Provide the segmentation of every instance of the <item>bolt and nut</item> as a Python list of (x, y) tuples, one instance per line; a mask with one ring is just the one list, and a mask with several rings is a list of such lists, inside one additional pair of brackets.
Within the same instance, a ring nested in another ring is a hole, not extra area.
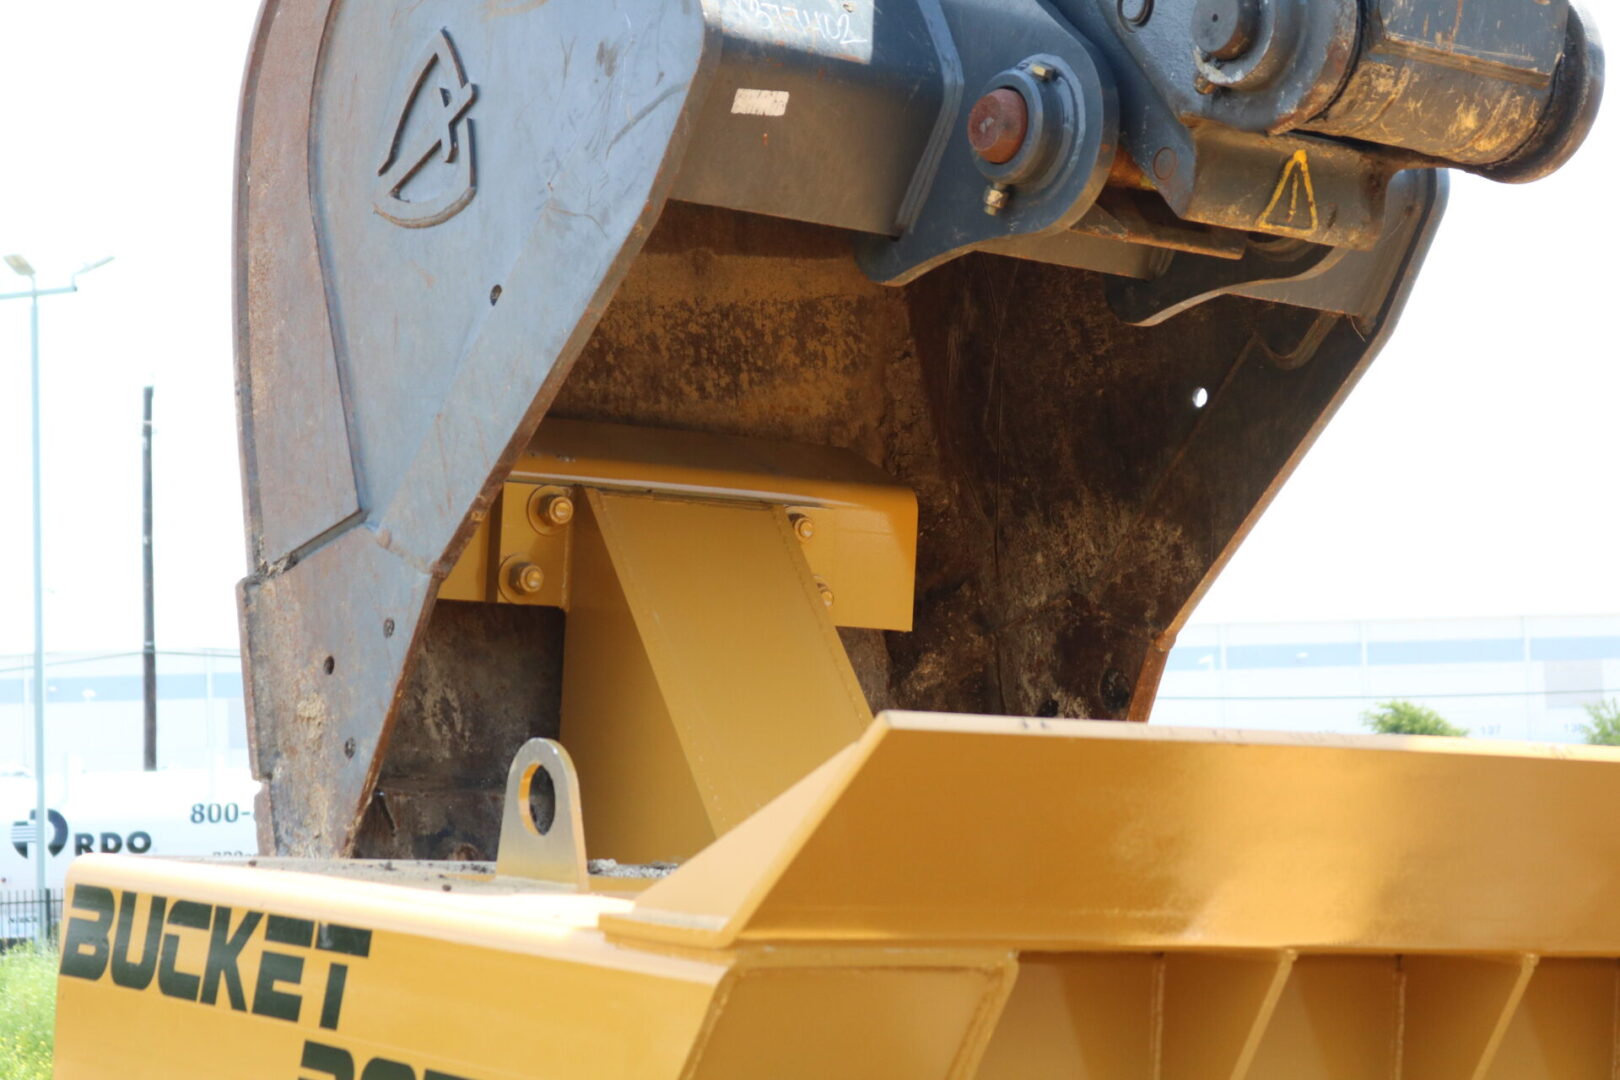
[(566, 525), (572, 521), (575, 513), (574, 501), (566, 495), (553, 495), (548, 497), (542, 502), (541, 513), (544, 520), (553, 525), (560, 526)]
[(809, 516), (801, 514), (793, 514), (790, 519), (796, 536), (802, 541), (807, 542), (813, 539), (816, 531), (814, 522)]
[(508, 573), (508, 582), (513, 591), (521, 595), (530, 596), (537, 594), (543, 588), (545, 581), (544, 571), (537, 565), (527, 562), (519, 562), (512, 565)]

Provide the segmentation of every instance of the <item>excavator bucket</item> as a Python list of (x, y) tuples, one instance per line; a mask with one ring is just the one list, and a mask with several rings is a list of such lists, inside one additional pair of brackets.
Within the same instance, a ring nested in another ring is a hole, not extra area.
[[(250, 58), (240, 129), (237, 284), (242, 445), (252, 571), (240, 591), (263, 850), (306, 855), (492, 857), (505, 765), (529, 737), (594, 738), (564, 671), (580, 593), (513, 591), (501, 567), (552, 526), (514, 505), (513, 469), (550, 445), (553, 417), (597, 424), (601, 451), (637, 459), (610, 483), (635, 486), (663, 454), (681, 470), (685, 451), (637, 444), (625, 427), (796, 443), (850, 459), (841, 475), (880, 472), (916, 506), (896, 541), (914, 552), (851, 581), (820, 573), (842, 648), (836, 683), (862, 702), (751, 795), (750, 810), (854, 737), (881, 708), (1143, 720), (1185, 615), (1392, 330), (1443, 206), (1445, 164), (1516, 182), (1551, 172), (1577, 148), (1596, 112), (1603, 57), (1586, 18), (1566, 0), (1336, 0), (1308, 5), (1271, 0), (802, 0), (434, 0), (408, 5), (336, 0), (266, 0)], [(795, 684), (740, 686), (700, 689), (798, 731)], [(828, 495), (802, 474), (779, 505)], [(760, 479), (731, 453), (729, 478)], [(551, 469), (566, 502), (576, 481)]]
[(1556, 0), (265, 0), (245, 83), (237, 212), (238, 371), (251, 571), (240, 591), (262, 858), (244, 866), (89, 857), (76, 861), (63, 947), (58, 1078), (299, 1076), (306, 1080), (492, 1080), (497, 1077), (1270, 1078), (1610, 1077), (1617, 1058), (1613, 752), (1156, 731), (1141, 722), (1186, 615), (1392, 331), (1440, 222), (1448, 166), (1517, 183), (1557, 169), (1589, 131), (1602, 88), (1602, 53), (1587, 17)]

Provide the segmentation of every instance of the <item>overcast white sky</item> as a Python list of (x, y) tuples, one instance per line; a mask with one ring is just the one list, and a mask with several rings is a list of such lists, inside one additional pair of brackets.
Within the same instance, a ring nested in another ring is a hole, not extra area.
[[(82, 294), (43, 301), (48, 645), (53, 650), (126, 650), (140, 647), (139, 388), (157, 385), (159, 647), (235, 647), (234, 585), (244, 568), (231, 361), (230, 220), (235, 116), (240, 70), (258, 0), (79, 0), (73, 4), (5, 2), (0, 59), (6, 82), (4, 170), (0, 170), (0, 250), (25, 253), (53, 286), (80, 264), (113, 253), (118, 261), (84, 279)], [(1620, 305), (1614, 177), (1620, 174), (1620, 124), (1611, 108), (1582, 156), (1555, 179), (1522, 189), (1457, 177), (1450, 215), (1399, 333), (1199, 610), (1200, 622), (1620, 612), (1620, 495), (1616, 483), (1620, 355), (1612, 322)], [(27, 303), (0, 303), (0, 654), (29, 650)]]

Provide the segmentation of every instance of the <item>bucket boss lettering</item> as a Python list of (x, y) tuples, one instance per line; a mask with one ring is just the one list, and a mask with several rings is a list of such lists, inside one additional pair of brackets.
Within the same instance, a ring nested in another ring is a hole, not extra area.
[[(143, 992), (154, 984), (164, 996), (211, 1006), (221, 1002), (232, 1010), (296, 1023), (307, 1018), (327, 1030), (338, 1030), (351, 959), (370, 956), (371, 930), (153, 895), (82, 885), (73, 890), (69, 917), (63, 934), (61, 976), (96, 981), (108, 978), (117, 986)], [(207, 946), (201, 969), (187, 971), (180, 962), (181, 948), (187, 935)], [(257, 975), (250, 986), (244, 981), (242, 959), (251, 950), (258, 958)], [(145, 927), (137, 934), (137, 912), (145, 910)]]

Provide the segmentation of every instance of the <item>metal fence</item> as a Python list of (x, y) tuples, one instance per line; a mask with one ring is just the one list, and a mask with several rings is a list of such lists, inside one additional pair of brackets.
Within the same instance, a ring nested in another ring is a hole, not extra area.
[(0, 891), (0, 949), (36, 939), (41, 918), (45, 919), (45, 928), (51, 940), (56, 938), (63, 912), (63, 896), (60, 890), (47, 890), (43, 893), (30, 891)]

